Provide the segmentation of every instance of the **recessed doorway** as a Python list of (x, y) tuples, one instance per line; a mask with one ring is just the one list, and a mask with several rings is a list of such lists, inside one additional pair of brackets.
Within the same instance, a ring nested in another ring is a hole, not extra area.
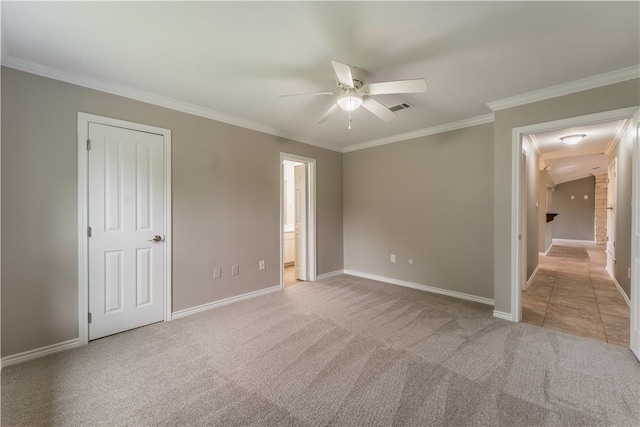
[(293, 155), (282, 153), (281, 158), (281, 279), (282, 287), (288, 287), (304, 281), (315, 280), (316, 271), (315, 252), (315, 160)]

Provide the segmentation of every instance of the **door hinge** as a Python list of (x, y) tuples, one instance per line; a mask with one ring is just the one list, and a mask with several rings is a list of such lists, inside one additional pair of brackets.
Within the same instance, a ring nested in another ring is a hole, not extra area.
[(91, 149), (91, 142), (88, 138), (87, 140), (87, 151), (90, 151)]
[(92, 323), (92, 314), (90, 311), (88, 314), (88, 323)]
[(92, 228), (90, 227), (88, 227), (87, 232), (88, 237), (92, 237)]
[(616, 247), (616, 243), (614, 240), (613, 245), (614, 249)]
[(606, 239), (607, 243), (609, 240), (609, 236), (607, 236)]

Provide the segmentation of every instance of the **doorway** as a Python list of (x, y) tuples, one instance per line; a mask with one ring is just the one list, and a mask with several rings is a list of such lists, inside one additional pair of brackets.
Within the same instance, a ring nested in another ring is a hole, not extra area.
[(315, 160), (294, 155), (281, 153), (281, 213), (280, 217), (281, 267), (281, 286), (286, 287), (302, 282), (315, 280), (316, 272), (315, 249)]
[(78, 113), (78, 154), (79, 260), (79, 343), (85, 345), (88, 341), (171, 318), (171, 199), (170, 184), (171, 168), (170, 130), (82, 113)]
[[(513, 220), (511, 234), (511, 249), (513, 261), (511, 295), (512, 321), (522, 321), (522, 294), (519, 290), (521, 283), (521, 271), (528, 268), (523, 259), (519, 233), (523, 226), (520, 222), (523, 208), (521, 204), (522, 190), (521, 175), (523, 138), (527, 135), (601, 123), (616, 120), (630, 122), (631, 117), (639, 108), (633, 107), (624, 109), (527, 126), (513, 129), (513, 142), (512, 175), (514, 184), (512, 188), (512, 206)], [(559, 248), (555, 256), (576, 258), (576, 253), (590, 255), (590, 248)], [(634, 323), (637, 319), (640, 308), (637, 303), (630, 303), (630, 310), (631, 329), (630, 334), (631, 348), (634, 349)], [(632, 279), (628, 285), (632, 299), (638, 293), (638, 280)], [(597, 262), (601, 263), (603, 272), (605, 263), (604, 246), (603, 244), (595, 256)], [(638, 149), (637, 134), (625, 142), (636, 153)], [(633, 172), (633, 184), (635, 189), (639, 185), (638, 178), (637, 164), (634, 163)], [(630, 211), (635, 212), (637, 208), (637, 201), (631, 202)], [(575, 202), (583, 198), (582, 194), (577, 196)], [(632, 248), (632, 260), (633, 254), (638, 250)], [(607, 173), (607, 164), (602, 173)], [(634, 128), (638, 125), (634, 117)], [(633, 263), (630, 270), (635, 270)], [(549, 222), (550, 215), (546, 215)], [(589, 154), (584, 151), (583, 155)], [(632, 276), (632, 271), (628, 276)]]

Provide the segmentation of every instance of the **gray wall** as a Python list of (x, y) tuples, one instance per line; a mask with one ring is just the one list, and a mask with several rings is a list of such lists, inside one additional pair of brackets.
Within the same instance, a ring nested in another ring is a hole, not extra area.
[[(317, 162), (317, 253), (319, 274), (343, 269), (342, 192), (342, 154), (253, 131), (10, 69), (3, 67), (2, 72), (2, 323), (2, 355), (9, 355), (77, 338), (77, 112), (83, 112), (172, 129), (173, 193), (173, 307), (175, 311), (269, 287), (279, 285), (279, 154), (285, 152), (315, 158)], [(212, 278), (214, 265), (227, 269), (238, 263), (242, 274), (232, 279), (228, 273), (214, 283)], [(266, 259), (268, 270), (260, 272), (257, 268), (258, 259)]]
[(545, 253), (550, 247), (552, 243), (552, 228), (553, 222), (547, 223), (546, 218), (546, 213), (552, 212), (551, 207), (547, 205), (548, 202), (547, 197), (548, 191), (551, 196), (553, 194), (551, 190), (553, 183), (547, 170), (539, 171), (538, 192), (538, 197), (539, 207), (538, 211), (539, 225), (538, 240), (539, 248), (539, 252)]
[(631, 240), (632, 236), (631, 227), (631, 208), (632, 186), (632, 150), (634, 126), (630, 124), (621, 139), (609, 157), (609, 164), (617, 157), (616, 231), (616, 263), (614, 267), (614, 276), (629, 298), (630, 296), (630, 280), (628, 274), (628, 270), (631, 264)]
[[(492, 238), (493, 173), (492, 156), (493, 124), (478, 126), (348, 153), (344, 157), (344, 219), (345, 269), (379, 275), (493, 299)], [(390, 253), (397, 254), (397, 263), (390, 263)], [(407, 264), (410, 258), (414, 260), (414, 265)]]
[[(589, 177), (556, 185), (553, 197), (554, 197), (553, 206), (554, 212), (559, 214), (552, 223), (553, 237), (560, 239), (582, 240), (595, 241), (594, 229), (595, 219), (595, 176)], [(589, 199), (584, 199), (585, 195)]]
[(495, 115), (494, 138), (494, 242), (494, 288), (495, 310), (507, 313), (511, 313), (511, 272), (513, 267), (511, 263), (511, 198), (512, 176), (512, 134), (513, 128), (578, 116), (640, 105), (639, 78), (627, 81), (533, 103), (497, 111)]

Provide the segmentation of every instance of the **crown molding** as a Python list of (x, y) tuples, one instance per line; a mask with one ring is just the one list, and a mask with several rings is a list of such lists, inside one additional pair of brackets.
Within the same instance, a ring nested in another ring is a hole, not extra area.
[(624, 119), (619, 122), (616, 128), (614, 136), (608, 144), (605, 149), (604, 153), (608, 156), (610, 156), (621, 139), (628, 126), (631, 122), (631, 119)]
[(2, 55), (2, 66), (36, 75), (115, 95), (177, 111), (244, 128), (264, 133), (333, 151), (342, 152), (342, 147), (316, 141), (293, 135), (273, 127), (239, 117), (227, 114), (194, 104), (137, 89), (105, 80), (88, 77), (31, 62), (9, 55)]
[(494, 122), (494, 114), (487, 114), (445, 124), (387, 137), (346, 146), (343, 150), (344, 153), (380, 146), (417, 138), (446, 132), (474, 126)]
[(490, 102), (486, 104), (493, 112), (514, 107), (544, 100), (574, 93), (625, 81), (637, 78), (640, 78), (640, 66), (633, 66), (626, 68), (606, 73), (543, 89), (534, 91), (519, 95)]
[(539, 144), (535, 135), (534, 134), (530, 134), (528, 135), (530, 144), (533, 150), (538, 157), (538, 158), (542, 158), (542, 154), (539, 148)]

